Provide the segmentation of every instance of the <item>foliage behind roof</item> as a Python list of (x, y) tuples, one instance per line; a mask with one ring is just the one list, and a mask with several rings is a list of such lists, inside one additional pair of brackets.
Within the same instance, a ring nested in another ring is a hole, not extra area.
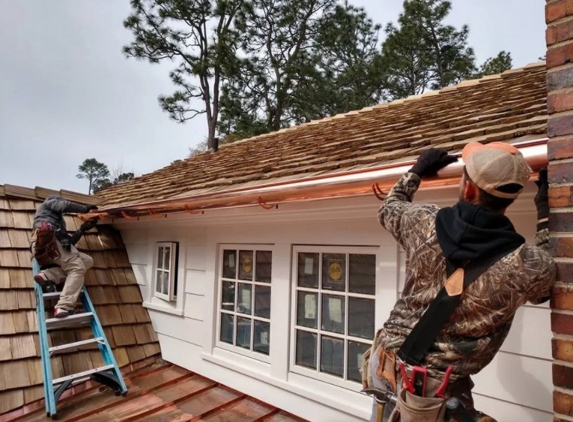
[(104, 205), (141, 203), (166, 199), (189, 192), (199, 194), (217, 191), (231, 187), (254, 186), (280, 181), (298, 179), (387, 164), (417, 156), (421, 150), (430, 147), (439, 147), (456, 151), (469, 141), (508, 141), (528, 135), (545, 136), (547, 123), (545, 61), (492, 76), (466, 81), (458, 85), (416, 96), (359, 110), (221, 146), (218, 152), (207, 152), (171, 165), (123, 184), (112, 187), (98, 194), (104, 201)]

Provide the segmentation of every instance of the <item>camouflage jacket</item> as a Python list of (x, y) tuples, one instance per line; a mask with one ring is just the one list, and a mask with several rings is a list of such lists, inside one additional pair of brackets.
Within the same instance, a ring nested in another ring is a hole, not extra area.
[[(460, 303), (440, 333), (433, 347), (427, 355), (425, 365), (433, 377), (440, 377), (450, 364), (454, 367), (453, 378), (475, 374), (488, 365), (500, 348), (508, 333), (518, 307), (528, 302), (538, 304), (548, 299), (555, 276), (555, 264), (548, 251), (549, 232), (547, 228), (536, 233), (535, 246), (526, 243), (488, 268), (465, 290)], [(378, 212), (379, 221), (406, 251), (406, 280), (403, 292), (382, 329), (378, 331), (373, 349), (379, 345), (387, 350), (396, 352), (441, 289), (446, 278), (446, 263), (436, 236), (435, 221), (439, 207), (431, 204), (411, 204), (413, 196), (420, 184), (420, 178), (412, 173), (406, 173), (391, 190)]]

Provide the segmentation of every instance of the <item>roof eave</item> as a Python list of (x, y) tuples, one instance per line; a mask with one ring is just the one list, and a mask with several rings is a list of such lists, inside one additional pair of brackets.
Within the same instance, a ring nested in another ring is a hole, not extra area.
[[(338, 197), (361, 196), (371, 194), (375, 186), (382, 191), (388, 191), (393, 185), (416, 161), (412, 160), (395, 164), (381, 166), (377, 168), (351, 171), (340, 174), (310, 178), (294, 182), (273, 183), (262, 186), (226, 190), (222, 192), (173, 198), (136, 204), (123, 204), (102, 209), (97, 213), (87, 217), (98, 215), (101, 219), (122, 218), (130, 219), (141, 216), (185, 212), (196, 213), (203, 209), (227, 208), (258, 205), (265, 206), (269, 204), (315, 200)], [(522, 153), (534, 172), (547, 165), (547, 137), (513, 143)], [(437, 177), (423, 181), (420, 189), (431, 189), (442, 188), (458, 184), (464, 164), (460, 160), (440, 172)]]

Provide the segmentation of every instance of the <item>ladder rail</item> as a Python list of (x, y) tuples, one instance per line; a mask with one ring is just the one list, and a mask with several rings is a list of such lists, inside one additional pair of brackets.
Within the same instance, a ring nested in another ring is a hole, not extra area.
[(81, 301), (84, 308), (87, 312), (91, 312), (93, 315), (91, 322), (92, 333), (93, 333), (95, 337), (103, 338), (104, 342), (98, 342), (98, 347), (102, 355), (105, 365), (113, 365), (113, 370), (116, 376), (120, 386), (122, 396), (127, 392), (127, 387), (124, 380), (116, 360), (110, 346), (102, 326), (95, 310), (93, 303), (85, 286), (82, 289)]
[[(36, 296), (36, 303), (38, 330), (40, 343), (44, 391), (46, 414), (51, 415), (51, 409), (55, 408), (55, 397), (53, 388), (51, 388), (53, 377), (49, 352), (49, 347), (48, 334), (45, 319), (45, 306), (42, 288), (34, 281), (34, 285)], [(34, 258), (32, 261), (33, 275), (37, 274), (40, 270), (39, 266)]]

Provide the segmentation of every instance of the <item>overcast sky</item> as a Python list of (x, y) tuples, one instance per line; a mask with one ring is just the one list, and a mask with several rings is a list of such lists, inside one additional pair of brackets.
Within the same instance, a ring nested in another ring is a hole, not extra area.
[[(168, 76), (169, 64), (153, 65), (123, 57), (120, 48), (131, 40), (130, 33), (121, 26), (130, 11), (129, 0), (0, 0), (0, 143), (1, 147), (0, 184), (14, 184), (30, 187), (41, 186), (54, 189), (67, 189), (87, 193), (87, 182), (76, 178), (78, 165), (86, 158), (95, 158), (113, 169), (122, 163), (124, 171), (133, 171), (138, 175), (156, 170), (186, 156), (190, 147), (203, 140), (206, 134), (206, 124), (203, 115), (183, 125), (172, 122), (157, 104), (157, 95), (173, 91)], [(447, 22), (457, 26), (468, 24), (470, 28), (469, 44), (474, 47), (479, 63), (503, 50), (511, 51), (515, 68), (533, 62), (545, 54), (544, 1), (535, 0), (453, 0), (453, 11)], [(396, 19), (402, 8), (402, 0), (350, 0), (351, 4), (364, 6), (373, 21), (384, 24)]]

